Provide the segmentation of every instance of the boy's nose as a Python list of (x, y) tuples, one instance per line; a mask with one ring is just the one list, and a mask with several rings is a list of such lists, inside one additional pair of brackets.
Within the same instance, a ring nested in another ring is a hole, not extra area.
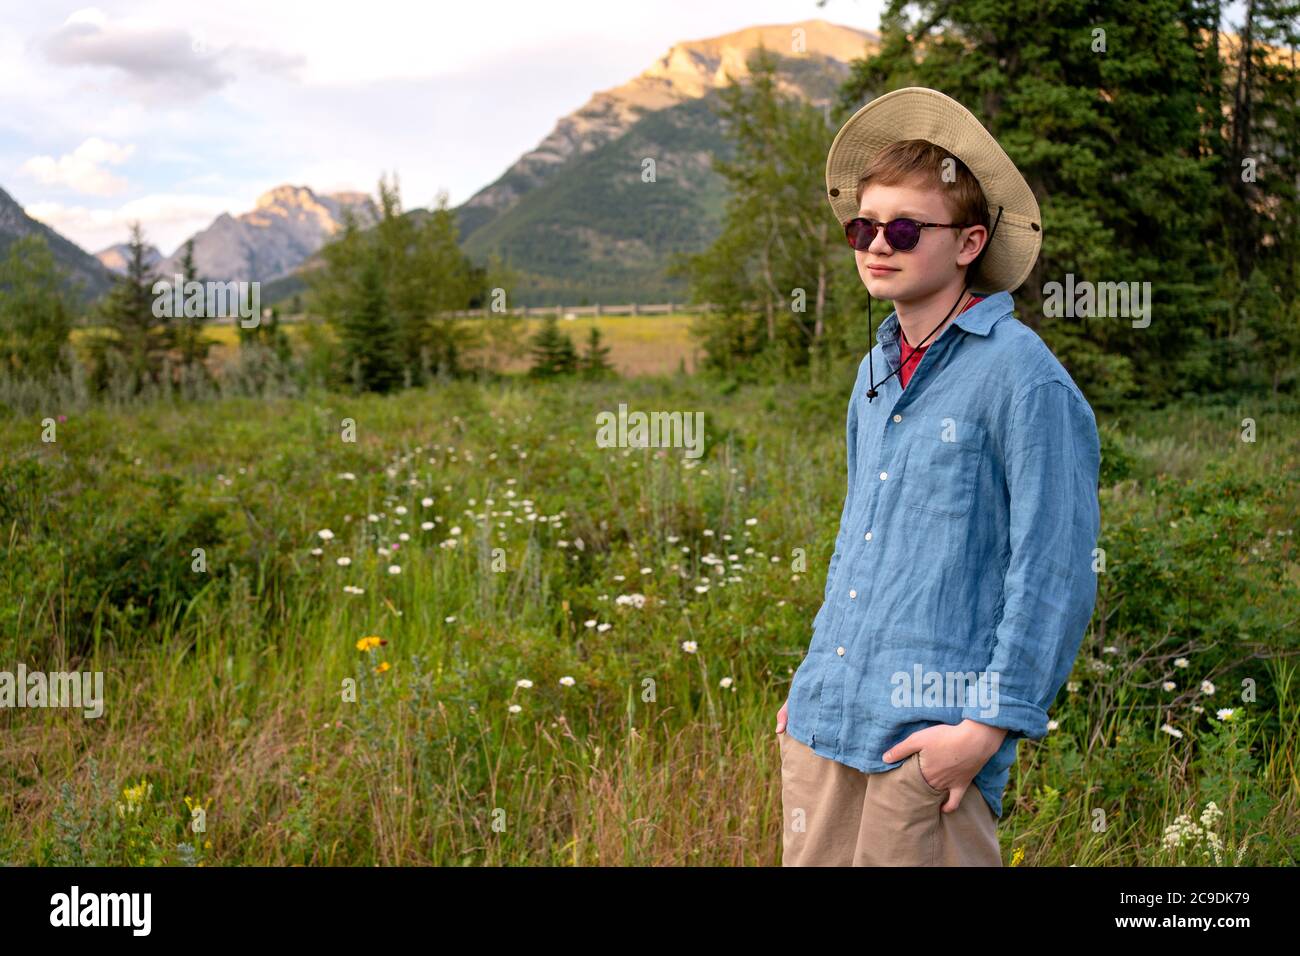
[(874, 237), (867, 250), (875, 255), (885, 255), (892, 254), (893, 250), (885, 238), (883, 227), (877, 226)]

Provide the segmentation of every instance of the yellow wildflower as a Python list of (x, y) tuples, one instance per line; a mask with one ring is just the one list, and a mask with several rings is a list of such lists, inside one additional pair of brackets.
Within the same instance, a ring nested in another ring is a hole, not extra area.
[(362, 638), (356, 642), (356, 648), (360, 651), (368, 651), (385, 643), (379, 636), (368, 636)]
[(375, 674), (381, 674), (385, 672), (390, 669), (390, 664), (386, 661), (381, 663), (381, 664), (374, 668)]

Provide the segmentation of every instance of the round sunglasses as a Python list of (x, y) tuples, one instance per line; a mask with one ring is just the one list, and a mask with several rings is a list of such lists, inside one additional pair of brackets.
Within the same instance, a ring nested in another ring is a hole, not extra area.
[(896, 251), (909, 251), (915, 247), (919, 241), (922, 229), (932, 227), (955, 228), (964, 228), (973, 224), (950, 224), (921, 222), (908, 218), (900, 218), (885, 222), (869, 218), (857, 217), (844, 224), (845, 234), (850, 245), (857, 251), (866, 251), (874, 240), (878, 229), (883, 226), (886, 242)]

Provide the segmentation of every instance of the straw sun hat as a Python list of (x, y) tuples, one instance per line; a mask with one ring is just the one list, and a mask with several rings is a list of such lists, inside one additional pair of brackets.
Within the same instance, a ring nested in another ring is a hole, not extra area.
[(998, 223), (970, 281), (970, 288), (986, 292), (1013, 291), (1026, 279), (1038, 256), (1042, 240), (1039, 206), (1026, 181), (995, 139), (963, 105), (936, 90), (913, 86), (887, 93), (862, 106), (839, 130), (829, 150), (826, 168), (828, 199), (841, 225), (858, 216), (856, 189), (859, 178), (874, 155), (885, 146), (901, 140), (922, 139), (942, 147), (963, 161), (980, 183), (989, 206), (990, 224)]

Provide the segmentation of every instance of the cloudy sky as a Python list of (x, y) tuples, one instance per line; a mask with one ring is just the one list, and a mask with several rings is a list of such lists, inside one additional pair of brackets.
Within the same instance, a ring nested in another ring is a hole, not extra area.
[(455, 206), (489, 183), (548, 134), (558, 118), (582, 106), (593, 92), (619, 85), (642, 71), (678, 41), (715, 36), (753, 25), (819, 18), (865, 29), (876, 29), (882, 0), (710, 0), (660, 0), (652, 4), (581, 0), (539, 3), (532, 0), (289, 2), (282, 0), (136, 0), (85, 4), (0, 0), (0, 186), (35, 216), (92, 252), (125, 238), (127, 221), (138, 218), (165, 255), (221, 212), (244, 213), (268, 189), (288, 182), (326, 192), (349, 189), (372, 192), (381, 172), (398, 173), (406, 207), (431, 205), (441, 189)]

